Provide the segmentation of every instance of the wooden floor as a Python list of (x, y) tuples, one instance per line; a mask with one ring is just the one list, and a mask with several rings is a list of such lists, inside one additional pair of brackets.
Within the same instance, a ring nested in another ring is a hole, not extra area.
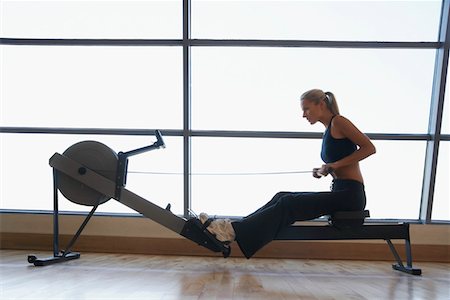
[[(29, 252), (2, 250), (0, 254), (0, 299), (202, 299), (384, 299), (450, 299), (450, 264), (430, 263), (421, 263), (416, 266), (423, 270), (423, 276), (414, 276), (391, 270), (391, 262), (276, 259), (253, 259), (249, 260), (238, 258), (188, 257), (83, 253), (80, 259), (44, 267), (35, 267), (29, 264), (26, 259)], [(51, 255), (49, 253), (36, 252), (37, 256), (41, 258)]]

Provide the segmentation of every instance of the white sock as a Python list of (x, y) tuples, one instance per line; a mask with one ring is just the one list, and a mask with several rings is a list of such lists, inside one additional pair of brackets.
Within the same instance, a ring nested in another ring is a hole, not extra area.
[[(232, 226), (231, 221), (230, 219), (215, 219), (217, 220), (213, 220), (207, 228), (207, 230), (213, 234), (219, 241), (224, 242), (231, 242), (235, 240), (235, 232)], [(205, 213), (201, 213), (199, 217), (200, 220), (203, 225), (209, 218), (209, 216)]]

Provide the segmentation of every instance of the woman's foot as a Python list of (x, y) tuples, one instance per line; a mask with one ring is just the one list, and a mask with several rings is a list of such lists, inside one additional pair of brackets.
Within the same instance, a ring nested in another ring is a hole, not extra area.
[[(231, 224), (231, 220), (227, 219), (213, 219), (207, 227), (207, 230), (214, 235), (217, 239), (218, 240), (222, 242), (231, 242), (235, 240), (235, 233), (233, 228)], [(200, 220), (202, 224), (204, 224), (209, 220), (209, 216), (205, 213), (201, 213), (199, 217)]]

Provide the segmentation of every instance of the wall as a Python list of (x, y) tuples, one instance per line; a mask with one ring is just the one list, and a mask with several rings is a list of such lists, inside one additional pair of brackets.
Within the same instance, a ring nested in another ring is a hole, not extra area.
[[(180, 255), (217, 255), (146, 218), (138, 217), (94, 216), (89, 223), (75, 245), (74, 250), (83, 252), (105, 252)], [(266, 246), (258, 253), (257, 257), (300, 258), (394, 260), (385, 241), (375, 241), (360, 240), (356, 241), (275, 241)], [(1, 213), (0, 218), (0, 248), (7, 249), (45, 250), (52, 251), (52, 215), (42, 214), (29, 214)], [(450, 225), (432, 225), (412, 224), (410, 229), (412, 246), (413, 261), (433, 261), (450, 262)], [(64, 215), (60, 217), (60, 226), (61, 248), (65, 247), (84, 219), (84, 216)], [(243, 256), (235, 243), (232, 247), (232, 256)], [(401, 255), (405, 252), (403, 242), (399, 240), (396, 244)]]

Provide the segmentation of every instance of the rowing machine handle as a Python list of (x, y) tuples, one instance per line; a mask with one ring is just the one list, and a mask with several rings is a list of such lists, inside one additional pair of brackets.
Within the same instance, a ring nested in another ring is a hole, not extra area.
[(126, 152), (119, 152), (119, 157), (121, 157), (124, 159), (134, 155), (140, 154), (149, 151), (161, 148), (165, 148), (165, 145), (160, 131), (159, 130), (155, 130), (155, 135), (157, 139), (157, 141), (152, 144), (152, 145), (133, 150)]

